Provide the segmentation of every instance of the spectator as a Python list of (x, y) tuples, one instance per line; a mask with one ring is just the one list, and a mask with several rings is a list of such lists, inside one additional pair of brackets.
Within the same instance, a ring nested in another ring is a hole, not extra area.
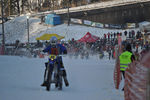
[(111, 40), (113, 36), (113, 35), (111, 32)]
[[(132, 52), (131, 46), (132, 45), (128, 44), (126, 46), (126, 51), (125, 51), (122, 53), (121, 54), (119, 57), (120, 63), (120, 70), (124, 78), (125, 78), (125, 71), (128, 66), (128, 64), (130, 64), (134, 59), (135, 61), (135, 58)], [(124, 91), (124, 87), (122, 90)]]
[(104, 34), (104, 39), (106, 39), (106, 34)]
[(135, 31), (133, 30), (131, 31), (132, 37), (133, 39), (135, 35)]
[(116, 33), (114, 31), (114, 40), (116, 37)]
[(108, 35), (108, 40), (110, 40), (110, 33), (106, 34)]
[(127, 31), (126, 32), (125, 30), (124, 35), (127, 36)]
[(129, 34), (129, 38), (131, 38), (132, 33), (130, 31)]

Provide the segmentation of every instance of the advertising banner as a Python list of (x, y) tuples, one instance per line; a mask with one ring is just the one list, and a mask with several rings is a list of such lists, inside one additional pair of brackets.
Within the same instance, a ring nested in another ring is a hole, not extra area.
[(71, 18), (71, 22), (74, 23), (82, 24), (82, 20), (81, 19), (77, 19)]
[(127, 28), (136, 28), (136, 24), (134, 23), (127, 23)]
[(103, 28), (104, 26), (104, 24), (100, 23), (96, 23), (96, 27)]
[(92, 22), (87, 20), (84, 20), (84, 24), (87, 25), (92, 25)]
[(96, 22), (92, 22), (91, 26), (95, 26), (94, 27), (96, 26)]
[(121, 29), (122, 28), (121, 25), (117, 24), (109, 24), (109, 28)]
[(109, 24), (105, 24), (105, 28), (109, 28)]

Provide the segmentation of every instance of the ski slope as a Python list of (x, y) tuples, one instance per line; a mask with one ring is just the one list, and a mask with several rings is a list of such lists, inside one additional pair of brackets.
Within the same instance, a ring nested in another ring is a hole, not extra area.
[(114, 68), (115, 60), (108, 60), (108, 58), (102, 59), (103, 60), (98, 59), (98, 56), (90, 56), (89, 60), (85, 59), (80, 59), (71, 58), (68, 56), (64, 56), (63, 59), (64, 64), (67, 71), (69, 83), (70, 83), (70, 86), (68, 87), (63, 86), (63, 90), (59, 91), (52, 86), (52, 90), (48, 92), (44, 89), (46, 88), (40, 86), (40, 85), (43, 81), (43, 76), (45, 68), (44, 66), (44, 62), (47, 61), (47, 58), (42, 59), (38, 58), (14, 57), (16, 56), (0, 56), (0, 100), (124, 100), (124, 95), (120, 88), (120, 90), (115, 90), (113, 82), (113, 72)]

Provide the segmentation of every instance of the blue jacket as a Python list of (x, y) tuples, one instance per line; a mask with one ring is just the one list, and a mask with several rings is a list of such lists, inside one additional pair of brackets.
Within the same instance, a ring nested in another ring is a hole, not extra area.
[[(57, 49), (58, 47), (59, 54), (67, 54), (67, 50), (66, 47), (61, 44), (57, 44), (56, 47)], [(51, 54), (51, 50), (52, 46), (50, 45), (44, 49), (43, 52), (49, 52), (47, 53)]]

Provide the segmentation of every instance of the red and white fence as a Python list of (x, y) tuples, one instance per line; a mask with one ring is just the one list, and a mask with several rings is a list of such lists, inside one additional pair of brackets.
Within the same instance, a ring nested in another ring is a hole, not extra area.
[(125, 88), (124, 92), (125, 100), (150, 100), (150, 52), (148, 53), (139, 61), (134, 61), (134, 62), (130, 64), (125, 73)]

